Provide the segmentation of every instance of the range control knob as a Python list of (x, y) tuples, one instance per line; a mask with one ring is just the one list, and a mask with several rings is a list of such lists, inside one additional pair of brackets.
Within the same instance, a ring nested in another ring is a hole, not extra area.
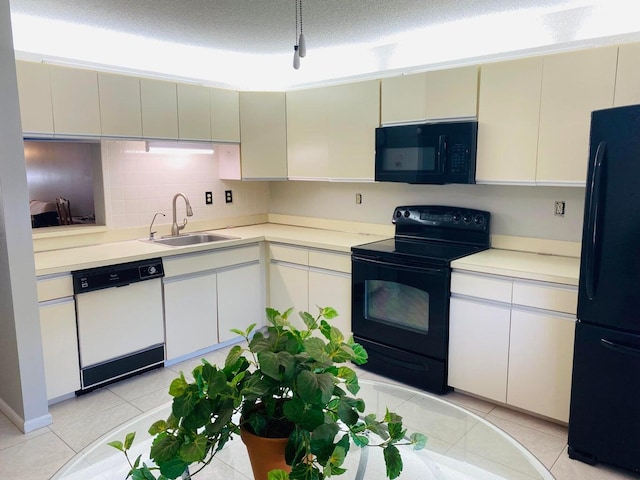
[(458, 222), (460, 221), (462, 217), (460, 213), (458, 212), (457, 212), (453, 214), (453, 220), (454, 222)]
[(474, 223), (477, 225), (482, 225), (484, 222), (484, 217), (480, 215), (476, 215), (474, 218)]
[(396, 210), (395, 214), (396, 218), (400, 218), (402, 215), (402, 211), (398, 209), (399, 210)]
[(404, 217), (407, 218), (411, 217), (410, 216), (410, 211), (408, 210), (407, 209), (404, 213)]
[(472, 218), (470, 214), (464, 214), (463, 219), (464, 223), (470, 223), (472, 220)]

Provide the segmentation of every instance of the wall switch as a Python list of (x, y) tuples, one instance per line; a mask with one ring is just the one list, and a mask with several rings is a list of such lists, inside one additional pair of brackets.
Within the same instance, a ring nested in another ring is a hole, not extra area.
[(233, 199), (231, 190), (225, 190), (225, 203), (232, 203)]
[(362, 194), (358, 193), (356, 193), (356, 204), (362, 204)]
[(206, 205), (210, 205), (213, 204), (213, 199), (212, 192), (210, 191), (206, 191), (205, 194), (205, 203)]
[(555, 205), (554, 214), (557, 216), (564, 216), (565, 212), (565, 201), (555, 201)]

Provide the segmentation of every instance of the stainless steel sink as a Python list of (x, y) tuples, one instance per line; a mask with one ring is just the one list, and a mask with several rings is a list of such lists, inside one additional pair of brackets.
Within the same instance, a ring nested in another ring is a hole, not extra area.
[(228, 236), (216, 234), (202, 233), (195, 233), (191, 234), (185, 234), (171, 237), (167, 237), (151, 240), (144, 240), (153, 243), (176, 247), (179, 246), (185, 246), (215, 242), (236, 239), (239, 237)]

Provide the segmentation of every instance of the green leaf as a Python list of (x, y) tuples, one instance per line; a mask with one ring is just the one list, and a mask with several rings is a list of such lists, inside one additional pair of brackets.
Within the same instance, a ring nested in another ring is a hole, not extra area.
[(374, 414), (370, 414), (365, 417), (366, 428), (379, 436), (384, 440), (388, 439), (389, 437), (388, 433), (385, 427), (382, 423), (377, 421)]
[(125, 450), (129, 450), (130, 449), (135, 438), (136, 434), (135, 432), (131, 432), (127, 434), (125, 439), (124, 446)]
[(338, 407), (338, 415), (340, 419), (348, 426), (354, 425), (358, 422), (359, 418), (358, 414), (354, 410), (352, 405), (342, 396), (340, 403)]
[(225, 360), (225, 368), (234, 366), (241, 357), (243, 349), (238, 345), (234, 345), (229, 352)]
[(173, 380), (170, 385), (169, 392), (170, 396), (177, 397), (183, 395), (185, 391), (190, 387), (184, 376), (181, 372), (180, 377)]
[(333, 452), (334, 448), (334, 439), (339, 430), (339, 426), (333, 422), (329, 424), (325, 423), (314, 430), (311, 435), (311, 440), (310, 444), (311, 448), (311, 453), (315, 455), (320, 464), (325, 464)]
[(324, 414), (322, 408), (312, 408), (312, 405), (306, 406), (302, 399), (296, 398), (285, 403), (283, 407), (283, 412), (287, 419), (307, 430), (312, 431), (324, 423)]
[(161, 433), (153, 440), (150, 452), (150, 456), (157, 464), (168, 461), (175, 457), (181, 446), (181, 441), (177, 438), (171, 435), (165, 433)]
[(172, 411), (173, 415), (179, 418), (181, 417), (185, 417), (191, 413), (197, 404), (199, 400), (199, 396), (193, 390), (189, 390), (182, 395), (174, 398), (172, 405)]
[(182, 460), (188, 464), (204, 460), (207, 450), (207, 435), (200, 434), (195, 437), (192, 442), (183, 444), (180, 448), (179, 455)]
[(212, 374), (209, 380), (207, 392), (209, 396), (213, 397), (224, 392), (228, 390), (227, 380), (226, 376), (223, 372), (219, 370), (215, 370)]
[(296, 382), (297, 392), (305, 403), (317, 404), (320, 403), (324, 405), (331, 399), (334, 385), (332, 375), (320, 373), (316, 374), (307, 370), (303, 370), (297, 377)]
[(368, 359), (368, 355), (366, 351), (362, 345), (355, 343), (350, 345), (354, 353), (354, 357), (352, 358), (353, 362), (359, 365), (366, 363)]
[(150, 435), (154, 436), (162, 432), (166, 431), (167, 427), (167, 422), (164, 420), (158, 420), (152, 424), (148, 431)]
[(260, 370), (266, 375), (276, 380), (280, 380), (281, 376), (280, 371), (280, 363), (277, 354), (271, 351), (263, 351), (258, 353), (257, 357), (260, 365)]
[(276, 323), (275, 319), (280, 316), (281, 316), (280, 312), (272, 308), (268, 307), (266, 309), (266, 313), (267, 319), (270, 324), (275, 325)]
[(338, 467), (342, 465), (346, 457), (346, 451), (344, 447), (340, 446), (336, 446), (334, 449), (332, 454), (328, 462), (332, 467)]
[(189, 465), (179, 458), (174, 458), (166, 462), (161, 463), (158, 465), (160, 469), (161, 474), (166, 477), (174, 479), (180, 477), (185, 470)]
[(307, 312), (299, 312), (299, 315), (308, 329), (310, 330), (314, 330), (318, 328), (318, 325), (315, 319), (312, 315)]
[(414, 450), (419, 450), (424, 448), (427, 442), (427, 438), (424, 434), (418, 433), (412, 433), (409, 437)]
[(356, 445), (356, 446), (361, 447), (367, 446), (369, 443), (369, 439), (367, 436), (361, 435), (352, 434), (351, 437)]
[(345, 381), (346, 388), (353, 395), (357, 394), (360, 389), (357, 375), (353, 369), (346, 367), (339, 367), (337, 376)]
[(399, 450), (397, 448), (395, 445), (388, 445), (384, 450), (384, 457), (386, 468), (387, 477), (391, 480), (393, 480), (399, 476), (403, 469), (403, 465)]
[(123, 443), (120, 441), (111, 441), (113, 442), (108, 442), (108, 445), (120, 451), (124, 452), (124, 450)]
[(389, 434), (391, 439), (394, 440), (399, 440), (403, 439), (403, 438), (407, 431), (402, 428), (402, 422), (398, 422), (400, 423), (389, 423), (388, 426)]
[(315, 337), (311, 337), (304, 341), (304, 349), (309, 356), (314, 360), (319, 363), (323, 365), (329, 366), (333, 364), (333, 363), (326, 350), (326, 345), (324, 341), (320, 338)]
[(276, 470), (272, 470), (268, 472), (267, 480), (289, 480), (289, 476), (288, 473), (283, 470), (278, 469)]
[(325, 317), (325, 318), (330, 320), (335, 318), (339, 315), (337, 311), (334, 308), (330, 307), (323, 307), (321, 311), (321, 316)]
[(401, 423), (402, 421), (402, 417), (394, 412), (389, 411), (387, 407), (385, 415), (384, 420), (384, 421), (388, 423)]

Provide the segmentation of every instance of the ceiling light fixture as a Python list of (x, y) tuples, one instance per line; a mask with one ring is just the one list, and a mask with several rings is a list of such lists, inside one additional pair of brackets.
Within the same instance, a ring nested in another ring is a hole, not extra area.
[(186, 153), (195, 154), (213, 154), (214, 152), (213, 145), (207, 143), (185, 142), (150, 141), (147, 141), (145, 147), (146, 152), (151, 153), (157, 153), (188, 154)]
[(294, 46), (294, 54), (293, 65), (294, 69), (299, 69), (300, 65), (300, 58), (306, 57), (306, 43), (303, 31), (302, 14), (302, 0), (295, 0), (296, 39), (296, 43)]

